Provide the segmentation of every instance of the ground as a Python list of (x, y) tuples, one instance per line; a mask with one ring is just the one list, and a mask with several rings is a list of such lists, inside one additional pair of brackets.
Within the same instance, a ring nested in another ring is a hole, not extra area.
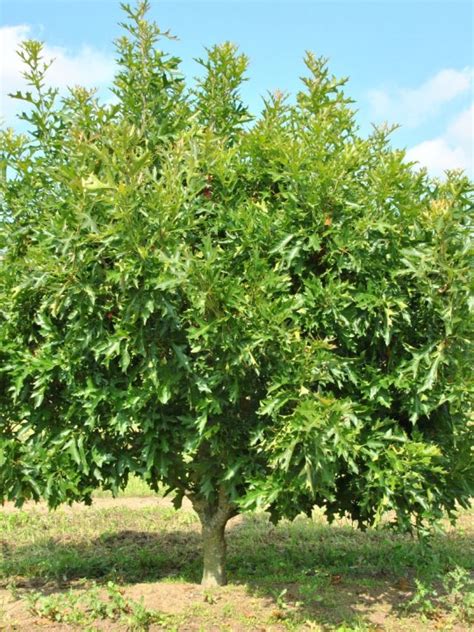
[(228, 525), (228, 563), (229, 585), (221, 589), (205, 590), (198, 585), (201, 568), (198, 518), (188, 505), (176, 512), (168, 499), (147, 493), (136, 481), (122, 498), (97, 497), (91, 507), (76, 505), (50, 512), (42, 505), (27, 506), (20, 510), (8, 505), (0, 509), (0, 630), (128, 630), (225, 631), (336, 630), (340, 632), (372, 630), (402, 631), (469, 630), (474, 622), (474, 596), (471, 577), (474, 567), (474, 512), (462, 511), (457, 526), (435, 536), (429, 546), (385, 529), (360, 533), (347, 519), (328, 526), (321, 511), (316, 509), (312, 518), (301, 517), (272, 527), (265, 514), (236, 517)]

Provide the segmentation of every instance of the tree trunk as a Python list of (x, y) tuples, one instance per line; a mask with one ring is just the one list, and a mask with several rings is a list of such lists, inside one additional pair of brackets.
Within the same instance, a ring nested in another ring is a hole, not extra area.
[(226, 572), (225, 568), (226, 556), (225, 527), (229, 519), (237, 513), (234, 505), (230, 503), (224, 490), (220, 489), (216, 503), (192, 495), (188, 495), (200, 519), (202, 530), (203, 562), (202, 586), (221, 586), (226, 584)]
[(215, 524), (214, 521), (207, 522), (201, 520), (202, 524), (203, 565), (202, 585), (207, 586), (221, 586), (226, 584), (226, 569), (225, 571), (226, 555), (225, 524)]

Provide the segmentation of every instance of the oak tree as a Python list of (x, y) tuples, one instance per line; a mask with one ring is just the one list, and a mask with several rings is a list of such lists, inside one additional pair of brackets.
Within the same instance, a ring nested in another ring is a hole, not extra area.
[(177, 58), (164, 52), (159, 44), (171, 36), (145, 17), (150, 3), (144, 0), (135, 7), (125, 6), (124, 36), (116, 42), (118, 68), (113, 85), (114, 99), (105, 104), (92, 92), (76, 86), (62, 99), (46, 82), (47, 65), (39, 42), (26, 41), (20, 50), (31, 91), (12, 95), (25, 102), (28, 133), (0, 132), (0, 498), (17, 502), (45, 499), (52, 508), (75, 501), (90, 502), (95, 489), (121, 490), (132, 474), (172, 492), (176, 504), (189, 497), (202, 523), (205, 584), (225, 583), (225, 523), (239, 512), (264, 508), (276, 520), (323, 506), (329, 517), (346, 513), (362, 527), (378, 523), (389, 510), (399, 528), (421, 529), (470, 500), (473, 479), (471, 402), (472, 332), (472, 185), (465, 175), (451, 171), (444, 180), (435, 180), (406, 161), (404, 152), (390, 147), (389, 128), (376, 128), (368, 138), (361, 137), (343, 81), (331, 76), (326, 61), (308, 53), (302, 87), (293, 102), (280, 92), (266, 96), (260, 115), (253, 117), (240, 96), (248, 59), (229, 43), (207, 49), (199, 77), (187, 87)]

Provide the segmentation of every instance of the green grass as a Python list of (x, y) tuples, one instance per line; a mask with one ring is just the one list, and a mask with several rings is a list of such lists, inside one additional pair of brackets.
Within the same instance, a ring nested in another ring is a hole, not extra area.
[[(117, 497), (122, 498), (128, 498), (130, 497), (141, 498), (161, 496), (162, 494), (152, 491), (148, 485), (141, 479), (135, 476), (131, 476), (129, 480), (126, 488), (118, 493)], [(112, 498), (112, 492), (99, 490), (94, 493), (94, 498)]]
[(32, 592), (27, 597), (30, 611), (41, 618), (45, 618), (55, 622), (78, 626), (82, 629), (94, 629), (94, 623), (98, 620), (104, 620), (124, 625), (130, 630), (146, 630), (153, 625), (158, 625), (163, 628), (170, 629), (176, 628), (176, 622), (169, 616), (155, 610), (148, 609), (140, 602), (126, 598), (122, 589), (112, 582), (108, 582), (104, 588), (94, 584), (83, 592), (71, 589), (64, 593), (45, 596), (38, 592)]
[(228, 569), (230, 584), (222, 593), (202, 594), (182, 612), (171, 614), (145, 605), (125, 593), (139, 582), (175, 591), (186, 585), (199, 581), (201, 570), (199, 524), (194, 512), (174, 509), (161, 503), (145, 507), (110, 506), (81, 509), (61, 509), (53, 513), (40, 509), (0, 513), (0, 526), (2, 553), (0, 560), (0, 584), (38, 616), (84, 629), (99, 618), (117, 622), (129, 629), (186, 629), (186, 621), (200, 621), (205, 631), (215, 624), (225, 631), (226, 621), (234, 621), (236, 629), (307, 629), (370, 630), (379, 608), (389, 629), (430, 629), (435, 620), (467, 630), (473, 621), (474, 609), (471, 575), (474, 569), (474, 558), (472, 514), (464, 513), (457, 528), (434, 536), (429, 545), (387, 530), (359, 532), (344, 520), (330, 527), (317, 511), (311, 519), (301, 517), (274, 527), (265, 515), (249, 515), (229, 527), (228, 535)]

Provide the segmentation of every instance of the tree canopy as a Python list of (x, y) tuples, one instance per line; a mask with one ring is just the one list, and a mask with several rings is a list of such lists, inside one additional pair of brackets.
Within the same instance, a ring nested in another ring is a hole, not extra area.
[(203, 528), (206, 583), (225, 582), (223, 533), (228, 519), (242, 510), (266, 509), (275, 520), (324, 506), (329, 517), (347, 513), (361, 526), (375, 524), (390, 510), (399, 528), (421, 528), (469, 501), (474, 477), (472, 403), (472, 184), (463, 173), (451, 172), (438, 181), (406, 161), (404, 152), (390, 147), (390, 128), (375, 128), (367, 139), (360, 135), (344, 81), (331, 76), (325, 59), (306, 54), (306, 73), (295, 101), (280, 93), (266, 95), (260, 115), (252, 115), (239, 94), (249, 60), (230, 42), (207, 49), (199, 77), (187, 87), (179, 68), (180, 60), (158, 47), (170, 35), (145, 17), (150, 4), (146, 0), (133, 7), (125, 5), (125, 35), (116, 41), (118, 69), (113, 85), (114, 100), (104, 105), (93, 92), (76, 86), (63, 98), (45, 83), (47, 67), (40, 42), (26, 41), (20, 51), (31, 92), (13, 94), (27, 104), (28, 134), (2, 129), (0, 142), (0, 498), (18, 503), (44, 498), (51, 507), (76, 500), (90, 502), (95, 488), (119, 491), (132, 474), (174, 493), (176, 505), (187, 495), (200, 516)]

